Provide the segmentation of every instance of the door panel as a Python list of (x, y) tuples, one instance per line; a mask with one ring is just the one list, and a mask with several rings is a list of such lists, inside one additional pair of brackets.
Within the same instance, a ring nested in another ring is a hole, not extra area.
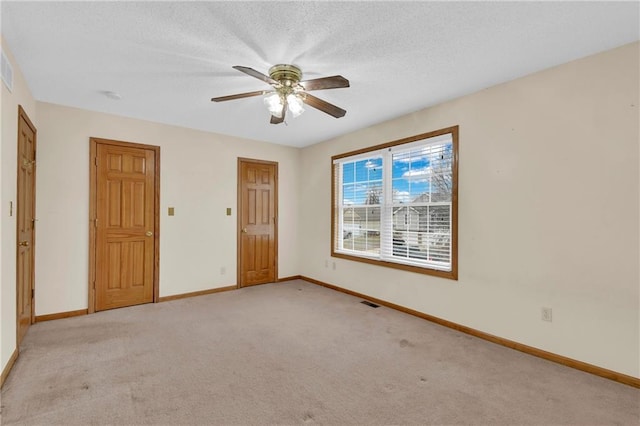
[(277, 163), (254, 161), (240, 159), (239, 164), (239, 244), (239, 283), (240, 287), (258, 284), (274, 282), (277, 276), (276, 270), (277, 230)]
[(150, 149), (98, 143), (96, 150), (96, 240), (95, 311), (152, 302), (153, 297), (156, 238), (154, 236), (156, 214), (155, 209), (155, 151)]
[(33, 319), (34, 308), (33, 303), (34, 279), (35, 205), (36, 130), (23, 110), (19, 107), (18, 142), (17, 193), (17, 275), (17, 341), (19, 345)]

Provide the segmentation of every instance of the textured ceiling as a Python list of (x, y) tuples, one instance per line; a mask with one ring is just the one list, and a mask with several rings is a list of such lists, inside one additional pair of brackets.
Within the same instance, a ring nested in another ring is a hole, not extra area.
[[(1, 1), (2, 33), (37, 100), (270, 142), (302, 147), (381, 122), (549, 67), (638, 40), (640, 5), (636, 2), (294, 2), (15, 2)], [(350, 80), (351, 88), (317, 91), (313, 94), (349, 111), (339, 120), (308, 107), (304, 115), (280, 125), (269, 125), (269, 115), (260, 97), (217, 103), (210, 102), (211, 97), (270, 88), (266, 84), (230, 68), (234, 65), (248, 66), (264, 73), (275, 63), (292, 63), (301, 67), (307, 79), (340, 74)], [(107, 91), (117, 92), (123, 99), (114, 101), (103, 94)]]

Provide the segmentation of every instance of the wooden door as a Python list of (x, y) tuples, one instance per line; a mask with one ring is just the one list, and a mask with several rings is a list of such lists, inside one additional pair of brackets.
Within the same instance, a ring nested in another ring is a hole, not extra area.
[(19, 107), (18, 139), (17, 190), (17, 272), (17, 342), (19, 346), (29, 326), (33, 323), (34, 309), (34, 285), (35, 201), (36, 137), (36, 130), (23, 109)]
[(277, 163), (253, 160), (239, 159), (238, 168), (239, 194), (238, 219), (238, 255), (239, 287), (275, 282), (277, 277)]
[(153, 302), (156, 261), (157, 229), (156, 182), (157, 178), (156, 173), (157, 149), (141, 147), (133, 144), (96, 142), (95, 151), (95, 279), (95, 311)]

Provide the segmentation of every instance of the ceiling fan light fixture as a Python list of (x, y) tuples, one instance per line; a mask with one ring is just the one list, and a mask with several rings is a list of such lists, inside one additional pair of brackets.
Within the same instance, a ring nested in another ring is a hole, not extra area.
[(287, 102), (289, 110), (292, 114), (294, 118), (300, 116), (304, 111), (303, 101), (299, 95), (295, 94), (289, 94), (287, 97)]
[(267, 107), (271, 115), (272, 115), (278, 118), (282, 118), (282, 112), (283, 102), (280, 93), (276, 92), (271, 92), (264, 97), (264, 103)]

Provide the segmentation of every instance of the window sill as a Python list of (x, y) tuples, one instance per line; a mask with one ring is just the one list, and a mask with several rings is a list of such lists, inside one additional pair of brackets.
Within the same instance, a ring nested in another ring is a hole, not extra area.
[(421, 274), (434, 276), (447, 279), (456, 280), (458, 279), (457, 272), (455, 265), (452, 271), (444, 271), (425, 267), (415, 266), (392, 262), (376, 259), (364, 257), (356, 256), (334, 251), (332, 250), (331, 256), (338, 258), (355, 261), (369, 264), (412, 272)]

